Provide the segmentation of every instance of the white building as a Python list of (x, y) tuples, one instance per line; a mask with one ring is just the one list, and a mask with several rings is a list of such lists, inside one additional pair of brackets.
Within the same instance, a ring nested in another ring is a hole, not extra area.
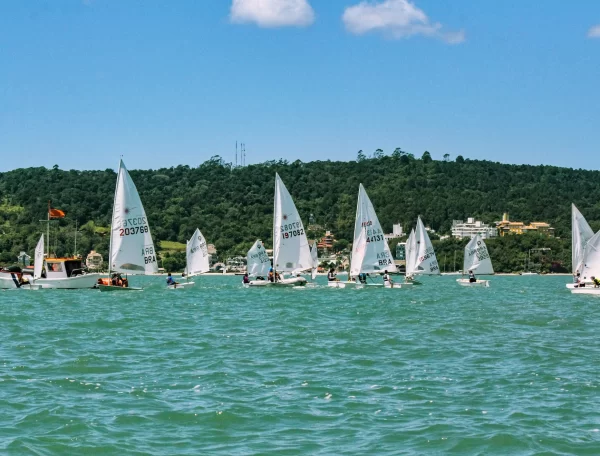
[(393, 232), (389, 234), (385, 234), (384, 237), (388, 240), (402, 237), (404, 233), (403, 234), (403, 229), (401, 224), (394, 224), (393, 227)]
[(460, 239), (466, 238), (469, 239), (477, 234), (481, 235), (483, 239), (486, 239), (498, 236), (498, 229), (480, 221), (475, 221), (475, 218), (468, 218), (466, 223), (461, 220), (453, 220), (451, 232), (453, 237)]
[(19, 265), (26, 267), (30, 266), (30, 262), (31, 258), (26, 252), (22, 251), (21, 251), (18, 257), (18, 261)]

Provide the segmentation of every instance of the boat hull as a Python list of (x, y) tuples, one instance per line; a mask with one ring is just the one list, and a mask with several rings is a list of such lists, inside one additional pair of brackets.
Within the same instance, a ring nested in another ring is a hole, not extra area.
[(600, 296), (600, 288), (588, 287), (580, 287), (582, 288), (577, 287), (579, 288), (574, 288), (570, 289), (571, 293), (574, 294), (591, 295), (595, 295)]
[(264, 286), (279, 287), (289, 287), (302, 286), (306, 285), (307, 281), (304, 277), (293, 277), (291, 278), (285, 278), (280, 280), (276, 282), (272, 282), (265, 280), (258, 280), (250, 281), (249, 287), (260, 287)]
[(98, 273), (91, 273), (65, 278), (42, 278), (34, 280), (34, 284), (39, 286), (43, 289), (77, 289), (96, 288), (98, 279), (102, 276)]
[(489, 287), (489, 280), (477, 280), (476, 282), (472, 282), (471, 283), (469, 279), (457, 279), (457, 283), (462, 286), (471, 287)]
[(195, 287), (195, 282), (182, 282), (184, 283), (179, 283), (175, 285), (169, 285), (166, 287), (170, 290), (181, 289), (187, 289)]
[(112, 285), (99, 284), (98, 287), (99, 288), (101, 292), (119, 292), (138, 291), (142, 291), (142, 288), (134, 287), (124, 287)]

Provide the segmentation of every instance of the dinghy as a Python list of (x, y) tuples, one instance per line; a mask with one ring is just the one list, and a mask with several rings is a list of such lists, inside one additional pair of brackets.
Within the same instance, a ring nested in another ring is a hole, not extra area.
[[(311, 269), (313, 264), (309, 246), (303, 224), (292, 198), (279, 175), (276, 173), (275, 185), (273, 231), (273, 281), (254, 280), (249, 282), (249, 286), (304, 286), (308, 281), (300, 275), (301, 272)], [(285, 277), (284, 273), (291, 273), (291, 277)]]
[(120, 274), (143, 275), (154, 274), (158, 272), (156, 253), (151, 235), (147, 217), (137, 190), (122, 160), (120, 160), (114, 198), (109, 254), (109, 279), (100, 279), (98, 286), (101, 291), (140, 291), (141, 288), (128, 287), (128, 278), (122, 279)]
[[(267, 285), (270, 283), (266, 279), (271, 268), (271, 261), (267, 253), (261, 240), (257, 240), (247, 253), (247, 272), (250, 277), (255, 277), (254, 284), (253, 286)], [(243, 285), (249, 287), (249, 283)]]
[(167, 285), (168, 289), (183, 289), (195, 287), (195, 282), (188, 280), (191, 278), (207, 272), (210, 270), (208, 249), (206, 241), (199, 229), (197, 227), (191, 239), (186, 242), (186, 272), (185, 277), (186, 281), (171, 285)]
[[(494, 272), (490, 256), (484, 241), (480, 234), (476, 234), (466, 246), (464, 253), (463, 271), (472, 271), (475, 273), (485, 275), (493, 275)], [(467, 278), (457, 279), (457, 283), (462, 286), (473, 287), (489, 287), (489, 280), (482, 280), (478, 279), (474, 282), (472, 282)]]
[[(577, 273), (580, 273), (580, 279), (583, 280), (584, 258), (585, 248), (588, 242), (594, 235), (593, 231), (581, 213), (573, 203), (572, 206), (572, 272), (576, 281), (577, 279)], [(566, 285), (567, 288), (578, 288), (576, 283), (571, 283)]]
[(417, 227), (415, 231), (416, 251), (415, 255), (414, 274), (425, 275), (440, 275), (440, 271), (439, 267), (433, 246), (420, 216), (419, 215), (417, 222)]
[(570, 284), (569, 290), (574, 294), (600, 294), (600, 288), (595, 288), (592, 277), (600, 278), (600, 230), (588, 240), (583, 250), (583, 258), (582, 262), (583, 266), (581, 271), (579, 283), (577, 284)]
[[(373, 206), (362, 184), (360, 184), (358, 197), (350, 273), (348, 282), (328, 282), (329, 286), (351, 285), (357, 287), (363, 287), (368, 284), (360, 282), (359, 277), (366, 277), (370, 274), (392, 273), (396, 272), (396, 266), (383, 231)], [(377, 283), (368, 285), (390, 288), (406, 288), (412, 285), (390, 280), (385, 280), (383, 284)]]

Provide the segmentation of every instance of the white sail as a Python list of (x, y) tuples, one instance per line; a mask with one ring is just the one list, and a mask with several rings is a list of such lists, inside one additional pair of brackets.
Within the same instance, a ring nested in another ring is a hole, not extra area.
[(600, 278), (600, 231), (593, 235), (587, 242), (584, 249), (583, 260), (583, 265), (581, 275), (584, 281), (590, 281), (592, 276)]
[(44, 252), (45, 248), (44, 243), (44, 235), (42, 234), (39, 240), (35, 250), (34, 263), (34, 271), (33, 280), (41, 278), (44, 265)]
[(319, 264), (317, 243), (315, 240), (311, 249), (312, 266), (311, 277), (312, 280), (315, 280), (316, 277)]
[(405, 250), (405, 263), (406, 275), (409, 276), (413, 275), (415, 273), (416, 245), (416, 235), (414, 229), (412, 229), (406, 241)]
[(490, 274), (494, 274), (494, 272), (489, 253), (481, 235), (477, 234), (471, 240), (465, 247), (464, 255), (463, 272), (473, 271), (474, 273), (486, 275)]
[(158, 269), (155, 250), (153, 243), (147, 218), (137, 190), (122, 160), (121, 159), (118, 173), (114, 201), (111, 230), (110, 265), (111, 271), (135, 274), (145, 274), (156, 273)]
[(186, 249), (186, 276), (192, 276), (204, 273), (210, 271), (210, 266), (208, 250), (206, 241), (199, 229), (196, 229), (191, 239), (187, 242)]
[(275, 270), (281, 272), (295, 272), (312, 269), (312, 259), (308, 242), (301, 218), (289, 193), (278, 174), (276, 174), (274, 205), (274, 221), (273, 226), (274, 248), (274, 255), (273, 262)]
[(583, 258), (585, 246), (589, 240), (594, 234), (586, 220), (573, 203), (572, 205), (572, 272), (576, 273), (577, 271), (581, 272), (583, 267)]
[(271, 262), (261, 240), (257, 240), (247, 253), (247, 271), (249, 275), (260, 277), (258, 276), (266, 277), (271, 267)]
[(382, 272), (386, 270), (390, 272), (396, 272), (396, 267), (390, 249), (372, 204), (362, 184), (359, 184), (359, 191), (355, 224), (352, 261), (351, 266), (351, 275), (355, 276), (361, 273), (367, 273)]
[(416, 248), (415, 273), (427, 275), (438, 275), (440, 272), (436, 256), (431, 241), (419, 215), (417, 223), (416, 238), (417, 250)]

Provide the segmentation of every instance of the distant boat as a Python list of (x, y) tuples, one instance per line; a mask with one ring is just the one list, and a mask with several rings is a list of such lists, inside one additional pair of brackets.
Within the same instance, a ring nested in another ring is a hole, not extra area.
[[(145, 275), (158, 273), (156, 254), (151, 235), (147, 217), (137, 190), (122, 160), (120, 160), (115, 191), (113, 208), (109, 254), (109, 279), (102, 279), (102, 283), (98, 285), (101, 291), (138, 291), (142, 288), (128, 287), (128, 279), (122, 280), (120, 274)], [(111, 282), (111, 273), (115, 274), (116, 285)]]
[[(585, 280), (582, 273), (584, 268), (584, 258), (585, 248), (588, 242), (594, 235), (593, 231), (581, 213), (573, 203), (572, 206), (572, 271), (575, 280), (578, 280), (577, 273), (580, 273), (579, 280)], [(576, 284), (574, 283), (570, 283), (565, 286), (568, 288), (574, 288)]]
[[(472, 271), (478, 275), (493, 275), (494, 272), (490, 256), (484, 241), (480, 234), (476, 234), (466, 246), (464, 253), (463, 271), (466, 272)], [(489, 287), (489, 280), (482, 280), (478, 279), (474, 282), (464, 278), (462, 279), (457, 279), (457, 283), (462, 286), (478, 287)]]
[[(312, 269), (312, 259), (308, 242), (302, 221), (292, 198), (279, 175), (276, 173), (275, 185), (273, 231), (273, 270), (274, 280), (254, 280), (249, 283), (250, 287), (259, 286), (304, 286), (308, 280), (300, 276), (301, 272)], [(279, 277), (279, 274), (291, 273), (291, 277)]]
[(580, 276), (581, 278), (577, 287), (573, 284), (569, 288), (572, 294), (589, 294), (600, 295), (600, 288), (595, 288), (591, 277), (596, 277), (600, 278), (600, 230), (588, 240), (583, 251), (583, 267)]
[(417, 222), (417, 227), (415, 233), (416, 251), (415, 255), (414, 274), (431, 275), (440, 275), (440, 270), (433, 246), (423, 223), (419, 215)]
[(198, 228), (197, 227), (191, 239), (186, 242), (186, 260), (185, 277), (186, 281), (166, 286), (170, 289), (180, 289), (191, 288), (195, 286), (195, 282), (190, 282), (189, 279), (191, 278), (210, 271), (209, 256), (206, 240)]

